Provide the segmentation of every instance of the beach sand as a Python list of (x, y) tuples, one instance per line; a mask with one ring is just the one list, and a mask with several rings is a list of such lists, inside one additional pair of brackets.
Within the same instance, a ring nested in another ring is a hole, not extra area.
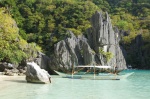
[(25, 77), (26, 76), (12, 76), (0, 75), (0, 84), (2, 82), (9, 81), (16, 82), (14, 81), (19, 82), (21, 81), (26, 82)]
[[(9, 91), (9, 88), (8, 87), (16, 85), (20, 83), (21, 84), (22, 83), (26, 84), (24, 83), (27, 83), (25, 77), (26, 76), (12, 76), (0, 75), (0, 89), (7, 89), (7, 87)], [(0, 94), (1, 92), (3, 90), (0, 90)]]
[(21, 96), (23, 95), (19, 96), (18, 97), (18, 93), (24, 92), (21, 90), (25, 90), (24, 87), (27, 88), (26, 86), (27, 84), (25, 77), (26, 76), (12, 76), (0, 75), (0, 99), (23, 99)]
[(21, 82), (19, 83), (23, 82), (21, 83), (26, 83), (26, 81), (25, 76), (12, 76), (0, 75), (0, 90), (2, 86), (8, 83), (16, 83), (14, 82), (18, 83)]

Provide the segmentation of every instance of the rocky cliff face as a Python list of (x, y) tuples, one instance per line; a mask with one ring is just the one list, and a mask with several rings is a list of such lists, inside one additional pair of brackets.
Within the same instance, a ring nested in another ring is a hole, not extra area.
[(67, 69), (71, 69), (73, 67), (71, 66), (83, 65), (92, 64), (90, 63), (94, 62), (94, 58), (95, 54), (92, 50), (87, 42), (87, 39), (83, 36), (76, 37), (71, 31), (68, 31), (70, 35), (70, 38), (68, 38), (57, 43), (54, 48), (55, 49), (54, 52), (55, 56), (51, 64), (56, 64), (54, 65), (56, 66), (53, 67), (57, 66), (58, 69), (60, 67)]
[(150, 60), (149, 62), (150, 58), (150, 50), (149, 52), (150, 48), (149, 43), (145, 40), (144, 39), (142, 35), (143, 34), (139, 34), (133, 39), (132, 39), (131, 43), (127, 45), (122, 42), (122, 45), (125, 50), (126, 54), (127, 53), (125, 57), (128, 64), (128, 66), (132, 66), (132, 68), (143, 69), (150, 69)]
[[(117, 31), (115, 33), (112, 27), (110, 18), (107, 12), (105, 16), (103, 16), (101, 12), (96, 12), (92, 17), (91, 19), (92, 27), (87, 30), (87, 38), (83, 37), (85, 36), (80, 36), (76, 37), (71, 31), (68, 31), (70, 35), (70, 37), (55, 44), (54, 51), (55, 51), (54, 54), (53, 61), (51, 61), (51, 65), (52, 64), (50, 68), (61, 68), (70, 69), (74, 66), (83, 65), (111, 65), (112, 67), (116, 65), (119, 69), (126, 69), (126, 63), (124, 57), (122, 53), (121, 47), (119, 45), (119, 39)], [(112, 53), (113, 57), (108, 61), (104, 55), (103, 53), (100, 53), (100, 49), (102, 49), (104, 53), (108, 53), (108, 52)]]
[[(121, 48), (119, 44), (119, 39), (120, 41), (119, 35), (117, 29), (116, 30), (116, 31), (113, 30), (110, 17), (109, 16), (107, 12), (104, 17), (102, 14), (103, 13), (97, 12), (92, 16), (91, 20), (92, 26), (88, 31), (87, 30), (89, 43), (91, 47), (94, 51), (95, 51), (97, 56), (98, 56), (96, 60), (100, 60), (95, 62), (98, 63), (102, 65), (108, 65), (115, 66), (115, 65), (120, 69), (126, 69), (126, 64)], [(106, 52), (111, 52), (113, 55), (113, 57), (110, 61), (106, 62), (104, 57), (103, 56), (99, 51), (100, 47), (101, 48)]]

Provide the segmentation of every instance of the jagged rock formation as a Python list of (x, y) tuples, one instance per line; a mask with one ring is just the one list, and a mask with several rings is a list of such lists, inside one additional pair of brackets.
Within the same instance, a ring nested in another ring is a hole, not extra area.
[[(114, 32), (113, 28), (112, 27), (111, 20), (107, 12), (104, 19), (104, 17), (101, 12), (97, 12), (92, 16), (91, 20), (92, 26), (89, 30), (88, 28), (87, 34), (88, 32), (88, 37), (89, 43), (92, 49), (96, 52), (97, 56), (98, 56), (96, 60), (100, 60), (95, 62), (103, 65), (112, 65), (110, 66), (118, 65), (116, 66), (120, 69), (126, 69), (126, 63), (121, 49), (119, 43), (119, 35), (118, 33), (120, 32), (116, 31)], [(99, 51), (100, 48), (104, 48), (102, 49), (106, 52), (111, 52), (113, 54), (113, 58), (108, 62), (107, 63), (103, 57), (104, 56), (100, 54)]]
[[(113, 28), (112, 27), (110, 18), (107, 12), (105, 18), (104, 17), (101, 12), (96, 12), (92, 17), (91, 19), (92, 27), (87, 30), (87, 38), (83, 37), (85, 36), (80, 36), (76, 37), (71, 31), (67, 31), (70, 33), (70, 37), (57, 43), (54, 48), (54, 55), (53, 60), (55, 61), (51, 61), (51, 67), (49, 68), (57, 68), (70, 69), (74, 66), (81, 65), (109, 65), (113, 66), (118, 65), (116, 66), (120, 69), (126, 69), (126, 63), (120, 47), (119, 44), (119, 40), (118, 33), (114, 32)], [(113, 54), (113, 58), (110, 59), (110, 61), (107, 61), (103, 54), (100, 53), (99, 49), (103, 49), (105, 53), (110, 52)]]
[(69, 32), (71, 37), (61, 41), (56, 44), (54, 49), (55, 56), (54, 60), (52, 64), (55, 63), (55, 66), (62, 67), (62, 68), (71, 69), (73, 65), (74, 66), (81, 65), (85, 64), (83, 65), (92, 64), (90, 63), (94, 62), (94, 58), (95, 54), (92, 50), (87, 42), (87, 39), (83, 36), (76, 37), (71, 31), (67, 31)]
[(45, 71), (45, 70), (40, 68), (36, 63), (32, 62), (28, 63), (27, 64), (26, 78), (27, 82), (36, 83), (47, 83), (51, 82), (51, 79), (49, 78), (51, 78), (47, 71)]

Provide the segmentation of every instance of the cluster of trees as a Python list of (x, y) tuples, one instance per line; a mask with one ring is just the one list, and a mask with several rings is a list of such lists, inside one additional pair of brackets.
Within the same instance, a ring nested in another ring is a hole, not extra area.
[(8, 14), (6, 9), (4, 8), (0, 8), (0, 62), (9, 62), (17, 64), (21, 62), (23, 60), (32, 57), (30, 56), (35, 57), (36, 57), (36, 53), (34, 53), (41, 50), (40, 47), (36, 46), (35, 43), (30, 43), (30, 44), (25, 41), (19, 34), (18, 31), (19, 33), (19, 28), (18, 28), (16, 23), (14, 19)]
[(65, 33), (67, 29), (71, 30), (76, 34), (74, 35), (79, 35), (83, 33), (85, 30), (91, 26), (89, 21), (88, 20), (96, 10), (100, 10), (99, 9), (95, 4), (90, 1), (86, 0), (87, 1), (73, 0), (14, 0), (2, 0), (1, 5), (1, 6), (5, 6), (12, 15), (13, 17), (17, 22), (18, 26), (20, 30), (20, 35), (29, 42), (35, 42), (42, 47), (45, 52), (45, 53), (50, 52), (52, 52), (48, 50), (53, 50), (53, 44), (61, 40), (65, 37), (69, 35)]
[[(110, 12), (112, 17), (111, 16), (114, 25), (116, 25), (120, 30), (124, 30), (125, 31), (125, 35), (122, 37), (121, 44), (125, 49), (127, 53), (127, 57), (126, 58), (127, 64), (131, 64), (134, 68), (150, 68), (149, 65), (150, 61), (150, 55), (149, 51), (150, 47), (150, 10), (150, 0), (107, 0), (111, 6)], [(142, 38), (139, 38), (140, 37)]]
[[(19, 29), (18, 31), (19, 39), (21, 38), (25, 43), (26, 41), (29, 43), (34, 42), (39, 45), (42, 49), (47, 55), (51, 55), (51, 53), (49, 53), (53, 51), (53, 45), (68, 36), (69, 36), (66, 31), (67, 30), (71, 30), (76, 35), (84, 34), (87, 28), (91, 27), (89, 20), (93, 13), (98, 10), (105, 11), (107, 11), (111, 16), (113, 25), (118, 27), (121, 31), (122, 30), (126, 31), (127, 35), (123, 36), (122, 39), (121, 44), (124, 45), (125, 49), (127, 50), (131, 47), (133, 42), (137, 35), (142, 34), (144, 44), (143, 51), (148, 50), (150, 45), (149, 43), (150, 39), (149, 37), (150, 29), (150, 0), (1, 0), (0, 3), (0, 7), (5, 7), (5, 13), (13, 18), (16, 22)], [(136, 65), (138, 64), (132, 63), (133, 59), (132, 57), (131, 59), (127, 59), (130, 64), (134, 64)], [(24, 58), (24, 55), (19, 56)], [(12, 30), (10, 32), (14, 34)], [(23, 58), (18, 58), (21, 59)]]

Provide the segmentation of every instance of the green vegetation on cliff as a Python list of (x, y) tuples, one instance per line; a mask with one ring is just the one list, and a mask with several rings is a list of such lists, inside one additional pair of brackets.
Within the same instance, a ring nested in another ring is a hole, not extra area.
[[(30, 45), (31, 45), (33, 44), (29, 44), (23, 39), (21, 37), (18, 33), (19, 30), (16, 23), (12, 17), (7, 13), (5, 8), (0, 8), (0, 20), (1, 18), (0, 23), (0, 61), (2, 61), (14, 63), (18, 64), (19, 63), (24, 59), (28, 58), (29, 57), (34, 56), (29, 52), (36, 50), (35, 48), (37, 48), (36, 46), (33, 50)], [(38, 50), (40, 49), (36, 49)]]
[(2, 61), (15, 62), (15, 63), (22, 60), (24, 58), (26, 58), (26, 54), (23, 52), (24, 48), (24, 44), (26, 44), (26, 41), (25, 41), (19, 36), (18, 31), (19, 30), (17, 26), (16, 25), (15, 21), (11, 18), (11, 16), (5, 13), (5, 9), (1, 8), (0, 11), (0, 20), (1, 18), (0, 23), (0, 61)]
[(131, 64), (134, 68), (141, 68), (150, 69), (149, 65), (150, 61), (150, 55), (149, 51), (150, 47), (150, 9), (150, 0), (107, 0), (112, 8), (108, 11), (110, 11), (112, 18), (113, 24), (119, 27), (119, 29), (123, 30), (124, 32), (120, 44), (123, 46), (127, 53), (127, 57), (126, 58), (127, 64)]
[(17, 22), (18, 26), (20, 29), (20, 35), (29, 42), (35, 42), (39, 44), (43, 49), (46, 52), (51, 49), (54, 43), (55, 43), (61, 40), (65, 37), (69, 35), (67, 33), (66, 35), (66, 30), (72, 30), (75, 35), (79, 35), (83, 33), (85, 30), (91, 26), (89, 21), (88, 20), (96, 10), (100, 10), (99, 9), (95, 4), (90, 1), (70, 0), (25, 0), (19, 1), (21, 0), (15, 0), (15, 2), (12, 0), (3, 0), (3, 2), (1, 2), (1, 5), (7, 7), (14, 18)]
[[(145, 54), (144, 52), (148, 53), (150, 48), (150, 40), (149, 36), (150, 32), (150, 0), (0, 0), (0, 6), (5, 7), (7, 15), (12, 16), (16, 22), (19, 29), (17, 27), (13, 32), (12, 30), (9, 32), (15, 34), (17, 30), (19, 34), (16, 34), (20, 42), (25, 43), (26, 41), (29, 43), (34, 42), (38, 44), (47, 55), (50, 55), (50, 51), (52, 53), (54, 44), (58, 42), (68, 36), (66, 30), (72, 30), (75, 35), (79, 35), (85, 33), (86, 29), (91, 26), (89, 20), (93, 13), (98, 10), (107, 11), (111, 16), (113, 26), (116, 26), (125, 33), (121, 38), (121, 45), (126, 49), (128, 54), (127, 61), (128, 64), (137, 65), (140, 63), (136, 61), (135, 54), (132, 54), (132, 51), (127, 51), (132, 47), (136, 37), (141, 33), (143, 40), (143, 45), (141, 49), (142, 53), (144, 53), (142, 56), (146, 61), (150, 59), (150, 56)], [(22, 52), (18, 55), (18, 61), (27, 56)], [(9, 38), (10, 42), (12, 40), (18, 44), (19, 43), (15, 41), (16, 37), (12, 38)], [(0, 60), (4, 60), (5, 54), (0, 56)], [(0, 43), (5, 42), (2, 38)], [(6, 57), (10, 58), (11, 60), (11, 55)], [(17, 48), (18, 52), (21, 50)], [(9, 46), (7, 49), (10, 51)], [(2, 20), (1, 23), (5, 23)], [(9, 24), (11, 24), (11, 20), (10, 22)], [(144, 64), (147, 65), (148, 63)], [(15, 49), (10, 49), (13, 50)]]
[(103, 55), (106, 59), (107, 63), (112, 57), (113, 59), (113, 54), (110, 52), (106, 52), (101, 48), (99, 48), (99, 53)]

